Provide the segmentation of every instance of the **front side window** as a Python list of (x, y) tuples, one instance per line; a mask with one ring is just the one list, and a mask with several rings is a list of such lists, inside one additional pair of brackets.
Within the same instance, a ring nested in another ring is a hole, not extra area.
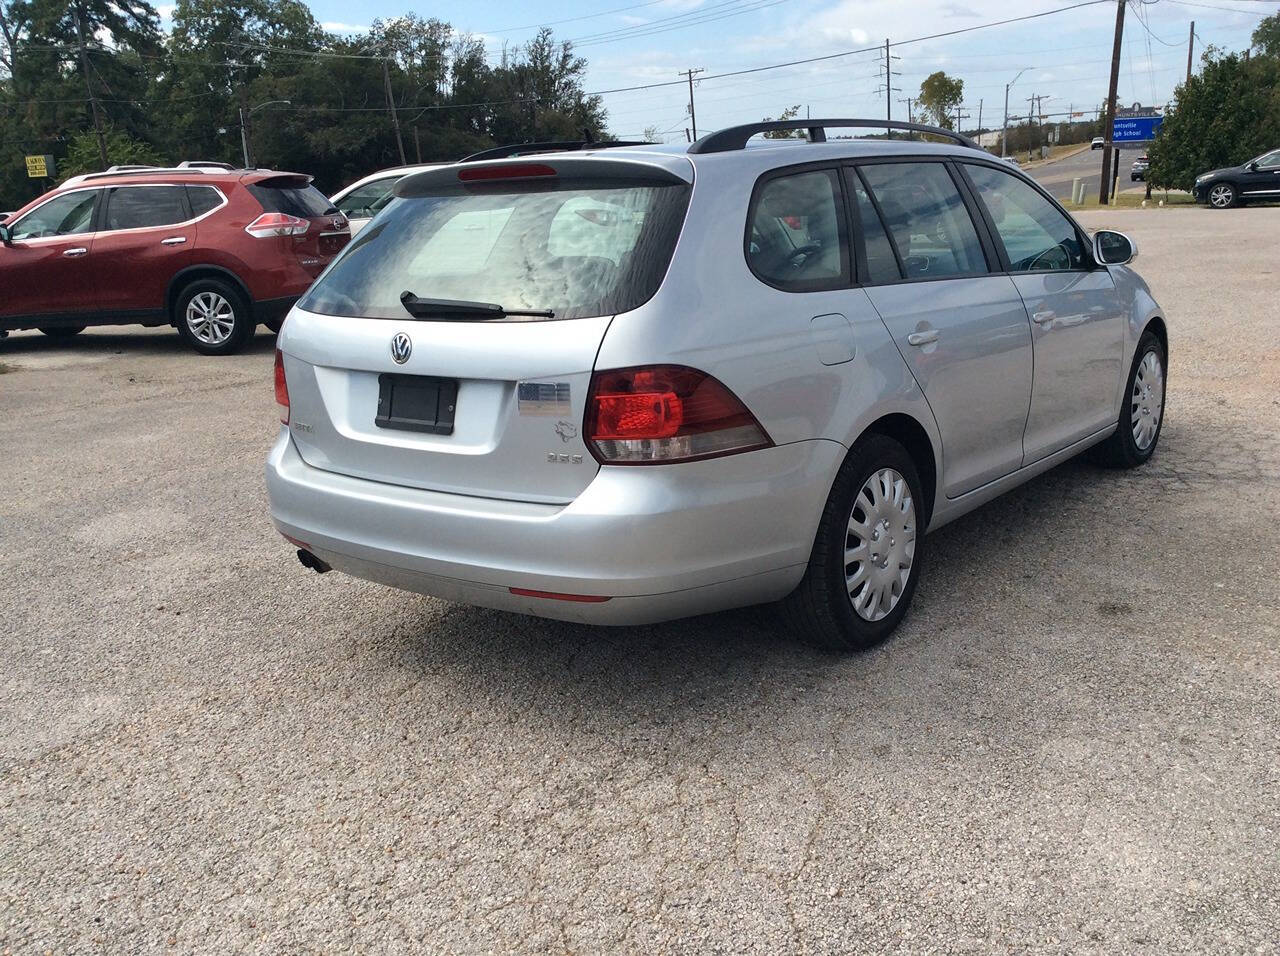
[(908, 279), (944, 278), (986, 273), (987, 266), (978, 234), (958, 189), (945, 166), (939, 163), (903, 162), (863, 165), (859, 170), (882, 212), (885, 226), (896, 248)]
[(190, 218), (185, 205), (185, 190), (180, 186), (140, 186), (136, 187), (117, 187), (108, 191), (104, 229), (109, 230), (120, 230), (163, 226), (182, 222)]
[(17, 241), (47, 237), (82, 234), (92, 231), (94, 203), (99, 190), (87, 190), (56, 196), (17, 221), (12, 228), (12, 240)]
[(392, 198), (375, 222), (360, 232), (303, 300), (300, 307), (325, 314), (375, 318), (404, 318), (407, 314), (401, 296), (496, 303), (509, 310), (549, 310), (558, 319), (607, 315), (634, 309), (654, 295), (668, 267), (690, 195), (686, 185), (638, 185), (628, 180), (585, 183), (561, 182), (443, 188), (437, 193)]
[(767, 283), (786, 291), (814, 291), (847, 285), (849, 281), (849, 258), (842, 209), (842, 193), (836, 170), (822, 169), (783, 175), (766, 181), (759, 189), (749, 217), (747, 251), (748, 263), (754, 274)]
[(1275, 150), (1259, 158), (1258, 165), (1260, 169), (1280, 169), (1280, 150)]
[(384, 203), (400, 176), (381, 178), (356, 188), (336, 203), (338, 211), (351, 218), (370, 218)]
[(1013, 174), (987, 166), (965, 164), (965, 169), (990, 217), (1004, 247), (1012, 272), (1083, 270), (1088, 265), (1084, 248), (1072, 222), (1032, 186)]

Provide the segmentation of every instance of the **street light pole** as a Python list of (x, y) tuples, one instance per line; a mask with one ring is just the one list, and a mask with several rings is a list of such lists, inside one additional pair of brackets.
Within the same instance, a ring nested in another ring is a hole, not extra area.
[(1001, 149), (1002, 158), (1007, 158), (1009, 154), (1007, 146), (1008, 114), (1008, 99), (1010, 90), (1024, 72), (1032, 68), (1024, 68), (1014, 77), (1012, 81), (1005, 86), (1004, 116), (1002, 132)]

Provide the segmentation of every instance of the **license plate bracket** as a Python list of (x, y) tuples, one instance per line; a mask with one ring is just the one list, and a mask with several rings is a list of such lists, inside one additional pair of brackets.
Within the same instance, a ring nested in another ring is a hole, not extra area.
[(436, 377), (383, 373), (379, 375), (379, 394), (375, 425), (382, 428), (442, 435), (453, 434), (458, 386), (457, 380)]

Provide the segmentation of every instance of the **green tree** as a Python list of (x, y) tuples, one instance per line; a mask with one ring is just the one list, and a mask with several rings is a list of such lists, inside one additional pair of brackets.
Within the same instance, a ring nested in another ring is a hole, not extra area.
[[(775, 139), (783, 139), (796, 138), (801, 136), (800, 131), (780, 130), (774, 130), (763, 133), (764, 138)], [(798, 117), (800, 106), (797, 104), (782, 111), (777, 119), (783, 121), (791, 120)], [(773, 117), (765, 117), (763, 122), (773, 122)]]
[(1251, 39), (1253, 46), (1266, 56), (1280, 57), (1280, 12), (1270, 16), (1261, 21), (1253, 33)]
[[(134, 138), (121, 130), (114, 130), (105, 135), (109, 166), (130, 164), (151, 165), (161, 164), (164, 160), (151, 144)], [(97, 136), (90, 130), (73, 135), (68, 145), (67, 153), (58, 170), (59, 178), (64, 179), (87, 172), (97, 171), (100, 165)]]
[(953, 116), (963, 100), (964, 80), (951, 77), (941, 70), (929, 75), (921, 85), (918, 102), (927, 117), (933, 120), (934, 124), (946, 129), (952, 129), (954, 124)]
[(1266, 55), (1247, 58), (1210, 47), (1203, 56), (1203, 69), (1175, 90), (1176, 103), (1166, 112), (1163, 126), (1149, 150), (1151, 165), (1149, 175), (1153, 186), (1190, 190), (1198, 174), (1217, 168), (1239, 164), (1280, 142), (1280, 56)]

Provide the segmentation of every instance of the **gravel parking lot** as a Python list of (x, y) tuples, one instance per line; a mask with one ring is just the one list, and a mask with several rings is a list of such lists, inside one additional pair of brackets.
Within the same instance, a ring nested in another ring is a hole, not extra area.
[(275, 433), (270, 336), (262, 332), (247, 353), (219, 361), (190, 354), (171, 330), (91, 330), (66, 347), (27, 332), (0, 345), (0, 951), (272, 951), (429, 948), (439, 951), (847, 951), (1276, 952), (1280, 931), (1280, 404), (1280, 209), (1088, 212), (1082, 222), (1127, 230), (1142, 248), (1138, 266), (1169, 313), (1171, 349), (1167, 423), (1154, 461), (1128, 474), (1073, 461), (931, 536), (931, 560), (912, 611), (889, 644), (861, 656), (826, 658), (775, 635), (769, 612), (755, 609), (640, 629), (596, 630), (461, 607), (302, 569), (268, 520), (261, 465)]

